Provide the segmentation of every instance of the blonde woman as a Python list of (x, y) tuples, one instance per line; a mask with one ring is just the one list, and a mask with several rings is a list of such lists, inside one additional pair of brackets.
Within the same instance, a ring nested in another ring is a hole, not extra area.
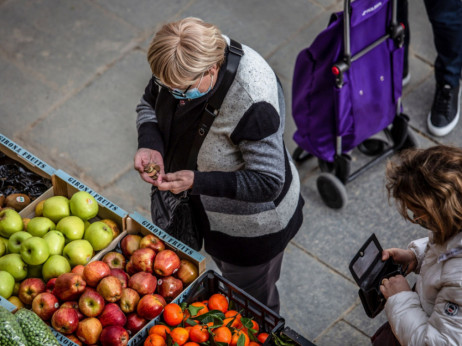
[[(205, 251), (211, 255), (225, 277), (274, 310), (279, 311), (279, 298), (275, 283), (279, 278), (284, 249), (301, 226), (303, 201), (300, 192), (299, 176), (283, 143), (285, 108), (282, 88), (269, 64), (256, 52), (243, 44), (243, 54), (234, 80), (222, 104), (220, 113), (216, 118), (199, 151), (196, 170), (185, 170), (186, 160), (205, 104), (221, 83), (227, 60), (230, 39), (222, 34), (216, 26), (196, 18), (189, 17), (162, 26), (155, 35), (148, 51), (148, 59), (153, 75), (137, 108), (138, 150), (135, 156), (135, 166), (143, 180), (161, 190), (169, 190), (175, 193), (190, 191), (196, 214), (204, 234)], [(158, 162), (162, 172), (155, 181), (142, 171), (148, 162)]]
[[(396, 200), (399, 212), (404, 218), (429, 230), (428, 237), (412, 241), (406, 250), (395, 248), (383, 250), (382, 260), (393, 258), (395, 262), (408, 266), (408, 272), (414, 271), (419, 274), (414, 292), (411, 290), (407, 281), (402, 275), (383, 280), (380, 289), (387, 300), (385, 309), (391, 329), (401, 345), (462, 345), (462, 183), (462, 149), (446, 146), (436, 146), (426, 149), (416, 149), (403, 153), (399, 164), (390, 164), (387, 170), (387, 188), (390, 195)], [(373, 345), (382, 345), (379, 337)], [(382, 332), (384, 336), (387, 327), (383, 327)]]

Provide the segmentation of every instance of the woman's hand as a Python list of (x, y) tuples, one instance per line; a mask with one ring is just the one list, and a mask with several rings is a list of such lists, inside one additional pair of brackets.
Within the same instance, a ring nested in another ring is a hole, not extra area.
[(382, 261), (386, 261), (391, 257), (395, 263), (400, 264), (403, 266), (407, 266), (406, 275), (412, 272), (416, 269), (417, 265), (417, 259), (414, 252), (410, 250), (406, 250), (397, 248), (391, 248), (389, 249), (383, 250), (382, 255)]
[(387, 299), (391, 296), (400, 292), (407, 291), (411, 291), (410, 287), (406, 279), (402, 275), (398, 275), (392, 277), (383, 279), (380, 288), (381, 293), (383, 294), (386, 299)]
[(189, 170), (183, 170), (175, 172), (161, 175), (161, 182), (157, 185), (159, 190), (164, 190), (162, 191), (170, 190), (172, 193), (177, 194), (192, 188), (194, 181), (194, 172)]
[[(165, 172), (164, 171), (164, 164), (162, 156), (159, 152), (151, 149), (144, 148), (140, 148), (135, 155), (134, 162), (134, 168), (140, 173), (140, 177), (145, 181), (153, 185), (158, 186), (162, 181), (162, 176)], [(144, 170), (149, 163), (156, 163), (160, 168), (160, 174), (158, 174), (157, 180), (152, 179)]]

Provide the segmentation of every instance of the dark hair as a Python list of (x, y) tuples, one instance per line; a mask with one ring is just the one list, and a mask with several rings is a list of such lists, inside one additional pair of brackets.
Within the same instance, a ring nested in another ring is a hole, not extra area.
[(427, 224), (434, 234), (434, 241), (440, 245), (462, 229), (462, 150), (451, 146), (439, 145), (425, 149), (412, 149), (404, 151), (399, 158), (400, 163), (388, 162), (386, 176), (387, 180), (386, 187), (388, 191), (388, 198), (393, 197), (397, 204), (398, 210), (404, 218), (413, 221), (408, 215), (407, 209), (421, 212), (429, 218)]

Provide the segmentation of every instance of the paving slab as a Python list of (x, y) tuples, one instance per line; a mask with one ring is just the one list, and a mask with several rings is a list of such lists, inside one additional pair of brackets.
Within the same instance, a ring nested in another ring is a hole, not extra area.
[(112, 61), (134, 36), (135, 32), (128, 26), (92, 5), (92, 1), (80, 1), (72, 2), (55, 0), (43, 1), (31, 1), (17, 0), (3, 3), (0, 13), (0, 25), (1, 49), (9, 56), (41, 76), (50, 83), (54, 83), (58, 88), (68, 91), (81, 86), (103, 66)]
[(333, 273), (330, 269), (291, 243), (287, 248), (284, 255), (281, 278), (277, 285), (281, 296), (281, 315), (286, 319), (286, 324), (308, 339), (312, 340), (337, 319), (339, 315), (353, 306), (356, 299), (355, 293), (357, 289), (354, 284), (342, 277)]
[(33, 146), (47, 139), (51, 141), (48, 148), (56, 148), (60, 153), (59, 157), (47, 157), (51, 155), (46, 151), (37, 154), (55, 167), (60, 168), (79, 179), (86, 180), (97, 186), (103, 187), (118, 178), (119, 174), (126, 172), (133, 168), (133, 158), (137, 148), (136, 119), (135, 108), (150, 77), (149, 69), (143, 53), (139, 51), (134, 51), (125, 58), (115, 64), (115, 66), (43, 120), (35, 125), (33, 129), (20, 136), (24, 141), (26, 136), (29, 144)]
[(314, 340), (318, 346), (344, 346), (351, 345), (349, 346), (371, 345), (370, 338), (343, 321), (338, 321), (332, 328), (328, 330), (326, 334), (320, 337), (319, 340)]
[(113, 0), (109, 1), (95, 1), (96, 4), (105, 9), (111, 12), (118, 18), (128, 23), (133, 27), (140, 31), (148, 33), (154, 32), (159, 24), (163, 22), (168, 22), (179, 18), (185, 9), (190, 6), (193, 1), (187, 0), (171, 0), (167, 1), (163, 0), (138, 0), (130, 1), (130, 5), (127, 7), (127, 1), (123, 0)]
[(1, 113), (0, 132), (13, 139), (15, 133), (19, 134), (24, 131), (34, 122), (38, 119), (42, 113), (47, 111), (51, 104), (57, 101), (63, 94), (53, 85), (43, 80), (32, 77), (28, 71), (19, 65), (6, 58), (0, 47), (0, 75), (4, 82), (0, 83), (0, 109)]

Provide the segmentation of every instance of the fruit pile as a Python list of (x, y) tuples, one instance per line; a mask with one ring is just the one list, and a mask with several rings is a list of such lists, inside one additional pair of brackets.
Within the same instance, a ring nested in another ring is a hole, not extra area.
[(52, 186), (51, 180), (44, 178), (37, 174), (29, 170), (23, 165), (12, 159), (0, 152), (0, 207), (10, 207), (18, 211), (22, 209), (35, 199), (41, 195)]
[(183, 287), (192, 282), (198, 275), (198, 270), (194, 263), (184, 259), (180, 259), (175, 252), (167, 248), (159, 238), (152, 234), (144, 236), (129, 233), (120, 243), (120, 251), (109, 251), (99, 260), (95, 260), (85, 265), (80, 264), (73, 267), (71, 271), (50, 279), (47, 283), (37, 278), (26, 279), (20, 284), (19, 293), (20, 302), (31, 308), (42, 320), (50, 323), (53, 328), (77, 344), (126, 345), (130, 337), (138, 332), (152, 319), (158, 316), (169, 301), (182, 291)]
[(11, 208), (0, 209), (0, 295), (19, 307), (32, 304), (31, 298), (27, 292), (34, 291), (34, 287), (41, 287), (51, 279), (68, 272), (74, 267), (87, 264), (97, 251), (106, 247), (120, 232), (115, 221), (107, 219), (95, 221), (99, 208), (98, 204), (92, 195), (83, 191), (78, 191), (69, 198), (62, 196), (53, 196), (41, 201), (36, 205), (34, 218), (24, 218), (15, 210)]
[(162, 322), (151, 327), (149, 331), (149, 335), (144, 342), (144, 346), (163, 346), (176, 344), (180, 346), (199, 346), (200, 344), (209, 343), (218, 345), (221, 343), (232, 346), (258, 346), (263, 344), (269, 336), (269, 334), (260, 330), (259, 324), (253, 319), (248, 317), (244, 317), (240, 312), (230, 308), (228, 300), (225, 296), (219, 293), (214, 293), (205, 301), (196, 301), (191, 304), (183, 303), (182, 304), (170, 303), (166, 305), (162, 314)]

